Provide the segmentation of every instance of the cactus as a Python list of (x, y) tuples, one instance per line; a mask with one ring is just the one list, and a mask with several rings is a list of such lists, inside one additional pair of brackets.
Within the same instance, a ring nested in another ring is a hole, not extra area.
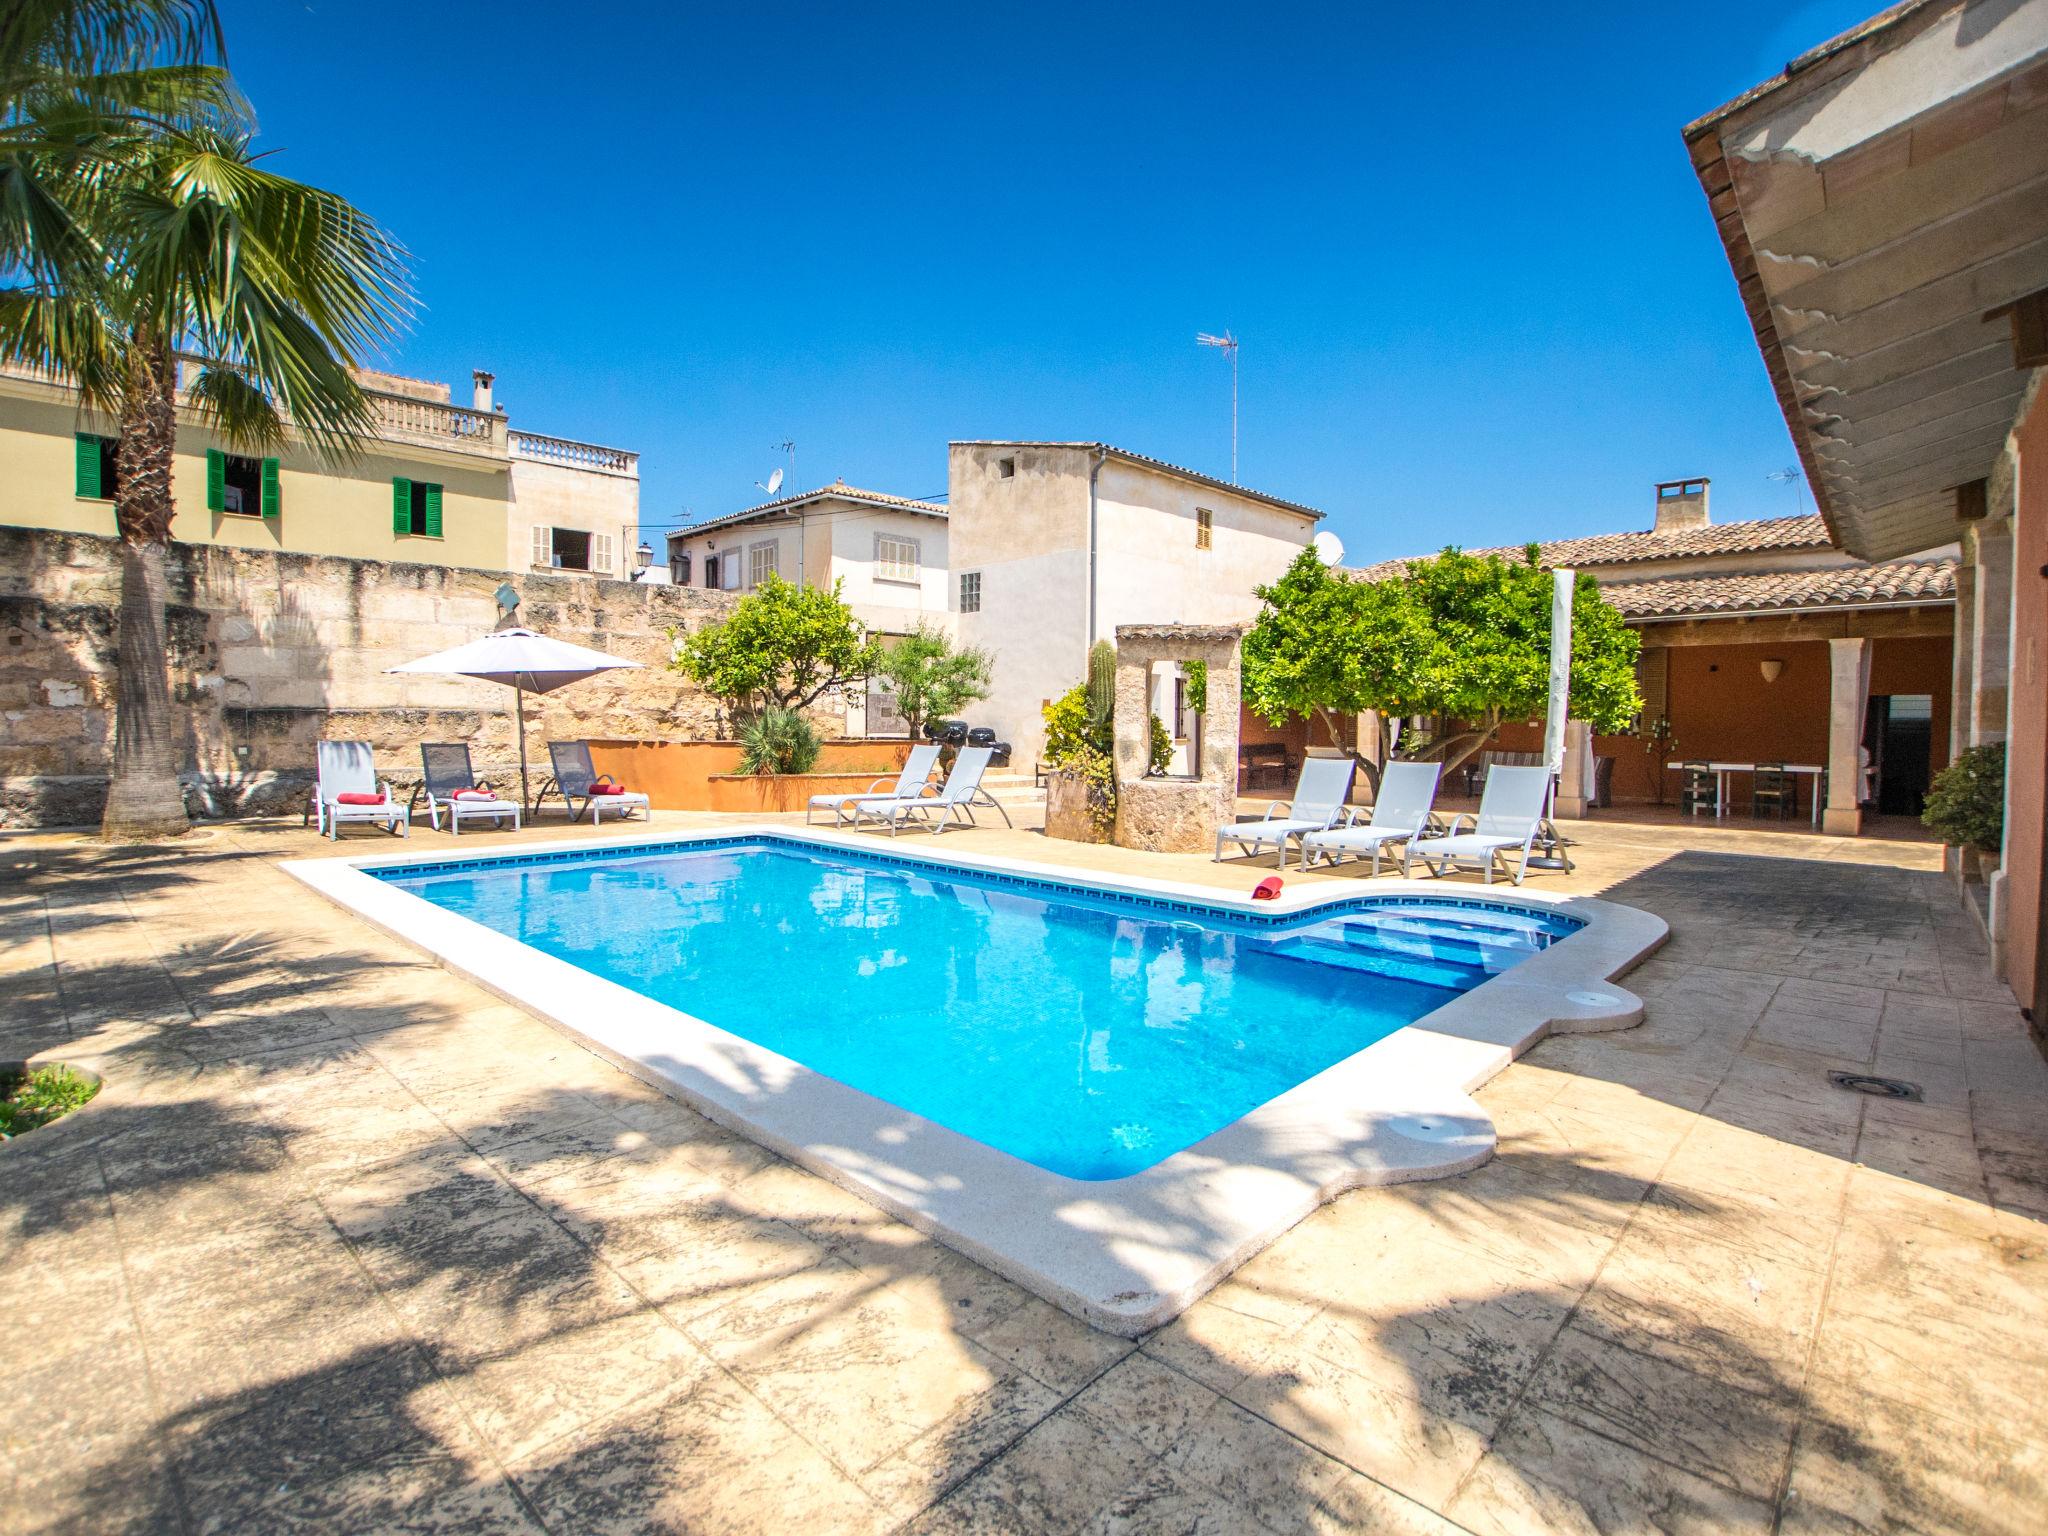
[(1116, 684), (1116, 649), (1111, 641), (1101, 640), (1090, 650), (1088, 677), (1086, 686), (1091, 728), (1097, 731), (1107, 731), (1113, 719)]

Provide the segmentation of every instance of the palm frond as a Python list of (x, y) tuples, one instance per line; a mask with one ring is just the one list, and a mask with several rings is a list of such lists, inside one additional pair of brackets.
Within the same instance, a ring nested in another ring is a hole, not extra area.
[(108, 324), (104, 311), (91, 304), (81, 304), (65, 294), (22, 288), (0, 290), (0, 360), (48, 372), (77, 388), (85, 408), (118, 415), (126, 374), (126, 336)]
[(230, 365), (209, 361), (187, 384), (186, 399), (203, 418), (234, 446), (259, 453), (272, 453), (284, 446), (287, 436), (285, 422), (275, 401), (254, 381)]

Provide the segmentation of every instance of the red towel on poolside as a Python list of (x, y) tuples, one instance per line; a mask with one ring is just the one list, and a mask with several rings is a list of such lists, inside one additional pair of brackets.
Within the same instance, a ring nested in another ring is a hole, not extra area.
[(470, 798), (488, 800), (492, 800), (497, 798), (491, 791), (473, 788), (464, 788), (451, 792), (450, 798)]
[(613, 783), (593, 783), (589, 788), (589, 794), (596, 796), (609, 796), (622, 794), (626, 791), (624, 785)]
[(358, 792), (340, 792), (334, 797), (338, 804), (359, 806), (370, 805), (380, 805), (386, 802), (383, 793)]
[(1279, 876), (1266, 876), (1253, 888), (1252, 895), (1253, 899), (1273, 900), (1278, 898), (1282, 890), (1283, 882)]

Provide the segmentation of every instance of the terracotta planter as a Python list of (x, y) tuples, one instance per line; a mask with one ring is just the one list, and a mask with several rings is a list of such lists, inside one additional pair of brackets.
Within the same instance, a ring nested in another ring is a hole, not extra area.
[[(869, 792), (876, 779), (885, 775), (877, 772), (852, 773), (815, 773), (799, 775), (764, 775), (718, 774), (707, 778), (708, 809), (723, 812), (777, 814), (804, 811), (813, 795)], [(886, 793), (893, 786), (886, 782), (874, 793)]]
[(1108, 844), (1113, 841), (1114, 821), (1112, 816), (1100, 815), (1095, 808), (1108, 797), (1080, 775), (1054, 772), (1046, 775), (1047, 798), (1044, 830), (1047, 836), (1084, 843)]
[[(761, 810), (758, 804), (713, 800), (712, 778), (737, 775), (741, 750), (738, 743), (727, 741), (660, 741), (594, 740), (590, 743), (595, 771), (610, 774), (631, 789), (648, 794), (654, 810)], [(850, 789), (863, 790), (877, 776), (898, 771), (909, 755), (910, 742), (845, 740), (825, 743), (816, 766), (823, 778), (858, 777)], [(833, 786), (821, 784), (806, 793), (833, 793)]]

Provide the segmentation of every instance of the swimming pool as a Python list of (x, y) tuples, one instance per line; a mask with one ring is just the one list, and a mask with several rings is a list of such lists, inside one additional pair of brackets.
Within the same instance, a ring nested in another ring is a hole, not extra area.
[(1584, 926), (1577, 919), (1482, 902), (1361, 898), (1313, 915), (1263, 916), (768, 839), (592, 852), (574, 859), (474, 861), (470, 867), (401, 866), (375, 872), (394, 887), (1053, 1173), (1088, 1181), (1139, 1173)]
[(1276, 903), (1206, 886), (952, 851), (916, 851), (847, 832), (780, 826), (526, 842), (509, 853), (362, 853), (283, 864), (302, 883), (721, 1123), (822, 1175), (1097, 1326), (1133, 1338), (1161, 1325), (1315, 1207), (1348, 1187), (1454, 1175), (1492, 1155), (1494, 1127), (1470, 1092), (1549, 1031), (1623, 1028), (1641, 1018), (1641, 1002), (1610, 982), (1666, 938), (1661, 919), (1615, 902), (1406, 880), (1292, 880)]

